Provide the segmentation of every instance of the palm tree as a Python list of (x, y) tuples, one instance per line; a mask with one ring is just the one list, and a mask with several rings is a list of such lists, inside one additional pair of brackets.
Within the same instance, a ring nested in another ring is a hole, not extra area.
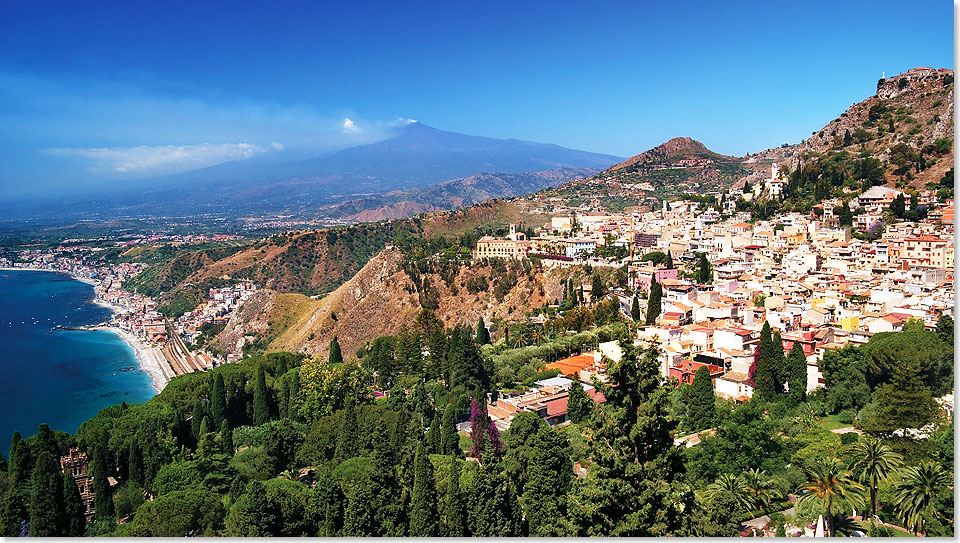
[(778, 493), (774, 486), (774, 481), (766, 474), (764, 470), (754, 468), (747, 471), (743, 474), (744, 483), (751, 500), (753, 508), (764, 508), (768, 506), (773, 498), (777, 497)]
[(543, 339), (543, 332), (542, 332), (538, 330), (534, 330), (531, 335), (532, 339), (536, 345), (540, 345)]
[(752, 499), (743, 479), (739, 475), (727, 474), (721, 474), (715, 482), (707, 486), (703, 494), (704, 498), (711, 499), (714, 495), (725, 492), (730, 493), (735, 499), (738, 505), (747, 510), (752, 509)]
[(801, 491), (806, 493), (801, 496), (799, 500), (805, 500), (817, 495), (822, 501), (824, 506), (824, 517), (827, 537), (833, 537), (833, 511), (847, 502), (858, 500), (862, 486), (853, 479), (851, 472), (842, 468), (837, 458), (827, 458), (807, 468), (808, 482), (801, 487)]
[(523, 334), (522, 332), (518, 331), (515, 336), (514, 338), (514, 342), (516, 347), (521, 347), (525, 345), (526, 339)]
[(877, 516), (879, 509), (878, 492), (879, 484), (903, 464), (902, 457), (876, 439), (859, 440), (851, 450), (850, 455), (852, 459), (851, 470), (859, 474), (860, 481), (869, 484), (870, 503), (872, 516)]
[(932, 507), (932, 500), (935, 493), (944, 488), (951, 486), (951, 477), (939, 464), (932, 462), (923, 462), (918, 465), (909, 467), (900, 472), (900, 481), (895, 485), (894, 494), (894, 506), (902, 518), (904, 523), (910, 526), (914, 533), (921, 533), (926, 525), (922, 515), (931, 513), (936, 514)]

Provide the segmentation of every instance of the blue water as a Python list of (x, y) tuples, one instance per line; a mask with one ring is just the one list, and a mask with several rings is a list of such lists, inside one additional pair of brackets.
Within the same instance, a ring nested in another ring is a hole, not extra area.
[(74, 433), (82, 423), (105, 407), (123, 402), (143, 403), (155, 394), (150, 377), (140, 369), (134, 352), (120, 337), (108, 331), (79, 331), (51, 330), (55, 325), (74, 326), (96, 324), (109, 319), (112, 310), (92, 303), (94, 291), (92, 286), (57, 273), (18, 270), (0, 272), (0, 451), (7, 455), (12, 433), (18, 431), (25, 437), (36, 433), (38, 425), (45, 422), (53, 429)]

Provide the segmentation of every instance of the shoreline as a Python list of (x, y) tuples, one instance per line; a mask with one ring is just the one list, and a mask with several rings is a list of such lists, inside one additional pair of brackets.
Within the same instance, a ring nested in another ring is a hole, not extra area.
[[(111, 332), (116, 335), (133, 350), (140, 369), (150, 377), (153, 389), (156, 393), (160, 393), (174, 375), (160, 347), (148, 346), (133, 334), (116, 326), (112, 324), (91, 327), (90, 330), (102, 330)], [(75, 276), (65, 271), (31, 267), (26, 268), (8, 267), (2, 267), (0, 271), (33, 271), (53, 273), (64, 275), (74, 280), (96, 287), (100, 285), (93, 279)], [(95, 293), (91, 303), (111, 310), (111, 316), (124, 311), (121, 307), (98, 298)]]

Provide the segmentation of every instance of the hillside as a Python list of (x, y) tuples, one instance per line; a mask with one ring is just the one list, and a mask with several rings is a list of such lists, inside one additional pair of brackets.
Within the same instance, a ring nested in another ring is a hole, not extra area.
[(379, 336), (394, 334), (404, 325), (411, 325), (424, 305), (433, 306), (438, 317), (448, 326), (459, 324), (474, 326), (481, 316), (489, 323), (522, 320), (530, 310), (541, 306), (549, 299), (558, 299), (562, 294), (559, 277), (534, 268), (527, 272), (517, 264), (459, 266), (448, 285), (440, 273), (426, 273), (421, 276), (429, 285), (426, 295), (403, 269), (404, 254), (398, 249), (387, 249), (374, 257), (351, 279), (322, 299), (317, 300), (298, 294), (285, 294), (270, 290), (261, 291), (245, 303), (215, 340), (214, 346), (225, 352), (235, 351), (245, 343), (244, 336), (252, 337), (259, 348), (272, 351), (281, 350), (313, 354), (325, 351), (332, 337), (336, 335), (345, 355)]
[(426, 187), (385, 193), (357, 199), (321, 208), (321, 213), (333, 217), (343, 217), (360, 222), (406, 218), (420, 213), (465, 207), (492, 199), (519, 196), (597, 173), (597, 169), (559, 167), (549, 170), (525, 173), (480, 173), (431, 185)]
[(536, 195), (540, 199), (558, 199), (571, 207), (588, 210), (620, 212), (633, 208), (648, 209), (656, 207), (665, 199), (675, 198), (685, 193), (700, 193), (728, 188), (753, 171), (754, 166), (749, 165), (741, 159), (713, 152), (700, 142), (688, 137), (677, 137), (619, 163), (597, 174), (568, 182), (555, 189), (545, 190)]

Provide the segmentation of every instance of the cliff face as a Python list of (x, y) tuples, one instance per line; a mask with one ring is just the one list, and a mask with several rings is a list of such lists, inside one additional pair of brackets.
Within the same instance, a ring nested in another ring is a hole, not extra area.
[[(380, 336), (394, 334), (404, 325), (411, 325), (422, 307), (413, 282), (401, 268), (402, 253), (395, 249), (386, 249), (369, 261), (354, 277), (326, 296), (318, 300), (299, 294), (284, 294), (270, 290), (261, 291), (245, 302), (214, 341), (214, 346), (225, 352), (237, 352), (247, 335), (260, 341), (270, 350), (283, 350), (313, 354), (325, 352), (332, 337), (336, 335), (346, 357), (367, 342)], [(516, 283), (504, 293), (502, 300), (498, 300), (494, 290), (497, 283), (491, 266), (472, 265), (460, 267), (452, 283), (455, 292), (436, 274), (423, 275), (436, 290), (438, 306), (435, 311), (446, 326), (461, 324), (473, 327), (481, 316), (489, 323), (502, 319), (514, 321), (523, 319), (529, 311), (543, 305), (547, 299), (559, 299), (562, 293), (559, 279), (550, 272), (533, 270), (530, 274), (516, 273)], [(467, 289), (467, 282), (483, 277), (487, 282), (487, 289)]]

